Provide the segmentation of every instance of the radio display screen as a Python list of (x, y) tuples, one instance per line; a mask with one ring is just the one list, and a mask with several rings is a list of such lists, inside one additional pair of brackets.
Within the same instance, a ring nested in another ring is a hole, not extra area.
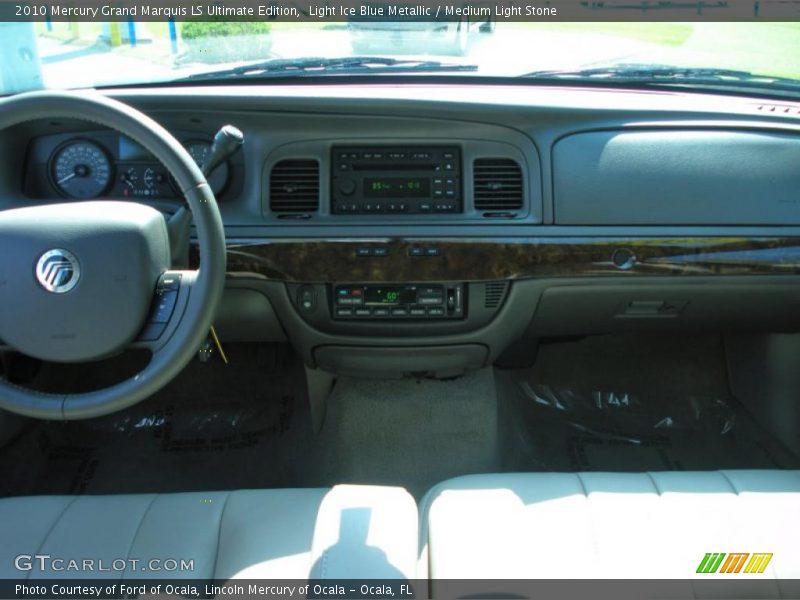
[(364, 196), (374, 198), (428, 198), (430, 195), (430, 190), (431, 182), (429, 178), (419, 177), (390, 177), (386, 178), (364, 178)]
[(399, 305), (412, 304), (416, 302), (416, 290), (412, 288), (397, 286), (388, 286), (384, 287), (368, 286), (365, 291), (365, 296), (364, 300), (366, 305)]

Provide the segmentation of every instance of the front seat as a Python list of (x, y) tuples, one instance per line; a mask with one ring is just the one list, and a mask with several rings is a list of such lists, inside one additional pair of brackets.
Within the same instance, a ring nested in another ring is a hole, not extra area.
[(417, 507), (412, 497), (402, 488), (342, 485), (329, 489), (289, 489), (98, 496), (38, 496), (0, 499), (0, 578), (110, 578), (120, 580), (144, 578), (230, 579), (237, 578), (262, 579), (413, 578), (417, 554)]
[[(465, 476), (438, 484), (422, 501), (421, 567), (432, 580), (479, 579), (634, 579), (749, 578), (775, 580), (800, 579), (800, 471), (746, 470), (707, 472), (599, 473), (533, 473)], [(736, 598), (736, 589), (725, 593)], [(754, 570), (751, 560), (760, 562)]]

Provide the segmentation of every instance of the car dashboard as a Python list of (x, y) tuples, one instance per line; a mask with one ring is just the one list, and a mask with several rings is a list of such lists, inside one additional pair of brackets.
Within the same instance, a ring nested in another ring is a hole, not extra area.
[[(245, 132), (244, 146), (208, 177), (222, 211), (227, 241), (227, 287), (216, 325), (224, 341), (289, 341), (309, 365), (337, 373), (364, 375), (427, 374), (441, 376), (519, 358), (516, 343), (523, 340), (636, 330), (758, 329), (796, 332), (800, 266), (800, 104), (693, 92), (598, 88), (430, 83), (425, 85), (201, 86), (109, 90), (103, 93), (140, 109), (167, 128), (201, 164), (216, 130), (229, 123)], [(151, 204), (169, 215), (183, 204), (168, 172), (138, 143), (87, 123), (55, 120), (28, 123), (3, 132), (2, 208), (109, 197)], [(202, 256), (193, 249), (189, 264), (202, 264)]]

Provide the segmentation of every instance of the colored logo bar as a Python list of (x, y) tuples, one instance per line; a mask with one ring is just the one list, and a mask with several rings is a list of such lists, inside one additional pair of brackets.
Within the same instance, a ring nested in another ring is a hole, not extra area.
[(732, 574), (741, 573), (758, 574), (763, 573), (766, 569), (773, 556), (773, 553), (706, 553), (695, 571), (703, 574), (719, 573)]

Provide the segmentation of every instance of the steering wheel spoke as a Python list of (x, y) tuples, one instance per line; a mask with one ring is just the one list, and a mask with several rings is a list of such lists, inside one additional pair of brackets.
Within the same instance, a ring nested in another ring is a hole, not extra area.
[(159, 278), (155, 288), (149, 312), (145, 324), (130, 347), (135, 348), (146, 349), (155, 354), (168, 342), (172, 334), (180, 327), (191, 292), (193, 286), (196, 281), (197, 271), (180, 271), (172, 270), (163, 273)]

